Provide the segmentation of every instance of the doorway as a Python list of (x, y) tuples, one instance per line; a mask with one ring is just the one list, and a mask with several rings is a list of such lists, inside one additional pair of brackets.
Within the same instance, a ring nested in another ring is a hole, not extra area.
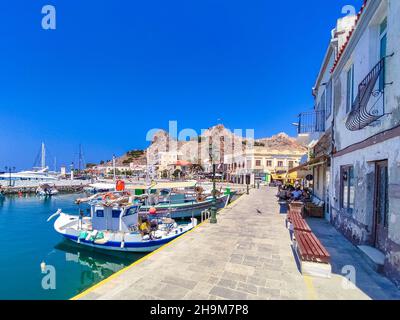
[(385, 252), (385, 246), (388, 236), (389, 210), (388, 188), (389, 184), (388, 177), (388, 160), (376, 162), (375, 167), (375, 185), (374, 208), (374, 244), (376, 248), (384, 252)]

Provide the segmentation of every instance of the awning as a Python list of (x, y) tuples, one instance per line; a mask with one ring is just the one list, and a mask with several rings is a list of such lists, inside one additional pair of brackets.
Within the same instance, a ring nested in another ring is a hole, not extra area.
[(288, 180), (296, 180), (298, 179), (298, 175), (297, 172), (291, 172), (293, 173), (288, 173), (285, 178)]
[(306, 171), (313, 167), (320, 165), (326, 162), (329, 157), (327, 155), (323, 155), (308, 161), (308, 162), (297, 167), (293, 168), (289, 170), (289, 174), (295, 172), (302, 171)]
[(197, 185), (197, 181), (188, 181), (186, 182), (172, 182), (162, 183), (158, 183), (150, 188), (151, 189), (155, 190), (166, 189), (176, 189), (191, 188), (196, 186)]
[(285, 180), (286, 178), (286, 174), (272, 174), (271, 177), (273, 180)]

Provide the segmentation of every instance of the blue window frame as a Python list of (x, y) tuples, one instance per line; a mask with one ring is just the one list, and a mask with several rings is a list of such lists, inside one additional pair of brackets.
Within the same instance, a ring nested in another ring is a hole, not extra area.
[(127, 209), (124, 215), (124, 216), (128, 216), (133, 215), (137, 212), (138, 207), (132, 207), (128, 209)]
[(347, 98), (346, 111), (348, 112), (352, 110), (354, 101), (354, 65), (352, 65), (348, 71), (347, 74)]
[(332, 110), (332, 101), (333, 91), (332, 80), (330, 80), (327, 85), (326, 94), (326, 119), (328, 119), (331, 114)]
[[(386, 58), (387, 54), (387, 19), (386, 17), (382, 23), (381, 22), (380, 29), (380, 59)], [(379, 81), (379, 90), (383, 92), (385, 85), (386, 71), (384, 67), (380, 76)]]
[(103, 218), (104, 218), (104, 210), (96, 210), (96, 217)]
[(112, 210), (112, 218), (120, 218), (121, 212), (121, 210)]

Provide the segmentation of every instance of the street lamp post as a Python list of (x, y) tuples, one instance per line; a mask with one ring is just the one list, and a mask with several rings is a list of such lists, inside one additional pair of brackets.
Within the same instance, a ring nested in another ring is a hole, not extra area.
[(210, 223), (212, 224), (216, 224), (217, 222), (217, 208), (216, 189), (216, 183), (215, 179), (216, 173), (216, 165), (214, 162), (213, 150), (212, 145), (210, 145), (209, 151), (210, 161), (211, 165), (212, 163), (213, 173), (212, 177), (213, 185), (212, 195), (213, 195), (211, 210), (211, 218)]
[(5, 171), (7, 172), (8, 170), (9, 174), (9, 187), (12, 187), (12, 172), (15, 171), (16, 168), (15, 167), (11, 167), (5, 166)]

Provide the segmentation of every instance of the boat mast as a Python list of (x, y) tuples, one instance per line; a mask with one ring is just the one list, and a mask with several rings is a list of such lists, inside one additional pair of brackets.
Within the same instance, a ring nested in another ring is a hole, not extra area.
[(45, 146), (44, 142), (42, 142), (41, 153), (41, 168), (44, 169), (46, 168), (46, 153)]
[(85, 164), (83, 151), (82, 146), (83, 145), (79, 144), (79, 153), (78, 158), (79, 156), (78, 162), (78, 166), (79, 172), (80, 172), (85, 169)]
[(113, 166), (113, 178), (115, 182), (116, 180), (116, 163), (115, 159), (116, 161), (115, 157), (116, 158), (114, 154), (113, 156), (112, 162)]

